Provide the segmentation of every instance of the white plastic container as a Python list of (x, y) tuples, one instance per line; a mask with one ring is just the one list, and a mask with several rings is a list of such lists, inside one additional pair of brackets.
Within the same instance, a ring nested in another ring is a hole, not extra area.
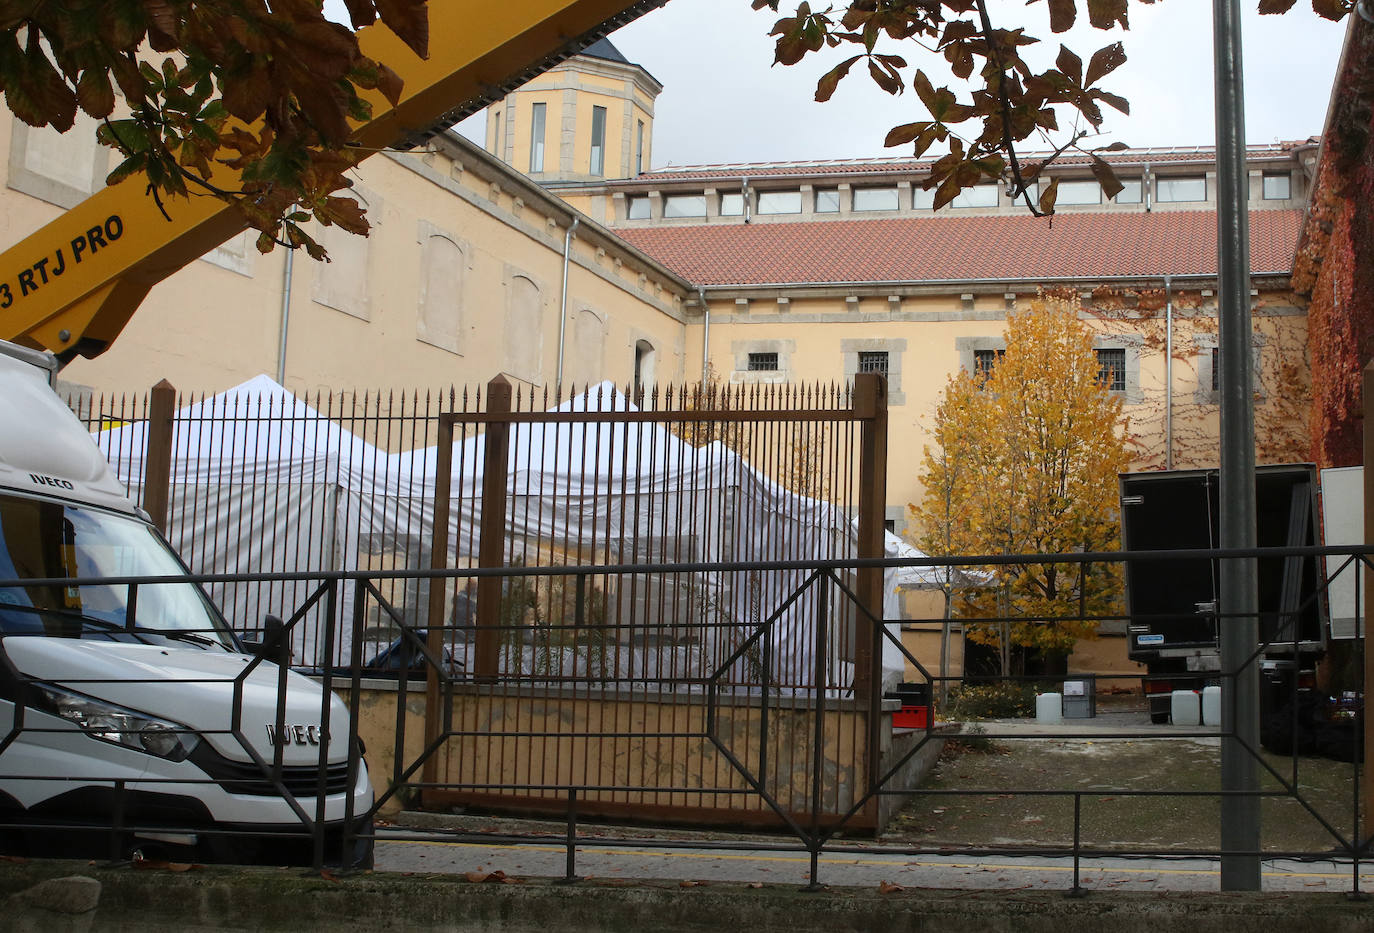
[(1204, 687), (1202, 692), (1201, 705), (1202, 724), (1206, 726), (1221, 726), (1221, 707), (1222, 687), (1217, 685)]
[(1176, 725), (1198, 726), (1201, 722), (1200, 713), (1200, 700), (1197, 692), (1190, 690), (1176, 690), (1171, 692), (1171, 723)]
[(1036, 698), (1036, 722), (1042, 724), (1056, 724), (1062, 722), (1063, 718), (1062, 711), (1062, 695), (1058, 692), (1038, 694)]

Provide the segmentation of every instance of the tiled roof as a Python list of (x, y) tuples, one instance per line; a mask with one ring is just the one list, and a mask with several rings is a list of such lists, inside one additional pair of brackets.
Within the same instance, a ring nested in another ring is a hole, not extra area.
[[(672, 166), (640, 174), (625, 183), (640, 184), (645, 182), (680, 181), (699, 179), (782, 176), (867, 175), (905, 173), (928, 170), (934, 159), (877, 158), (821, 161)], [(1101, 154), (1111, 164), (1216, 163), (1216, 150), (1212, 147), (1139, 148)], [(1306, 141), (1247, 146), (1247, 157), (1254, 159), (1266, 156), (1283, 157)], [(1066, 154), (1055, 159), (1055, 166), (1088, 166), (1091, 161), (1087, 156)], [(1020, 153), (1023, 164), (1044, 159), (1049, 153)]]
[[(1216, 275), (1216, 214), (1210, 211), (1174, 212), (1066, 212), (1050, 219), (1021, 216), (918, 217), (890, 219), (681, 225), (616, 230), (619, 236), (696, 285), (814, 284), (835, 282), (1001, 281), (1019, 279)], [(1270, 210), (1250, 212), (1252, 273), (1289, 273), (1302, 218), (1299, 211)]]

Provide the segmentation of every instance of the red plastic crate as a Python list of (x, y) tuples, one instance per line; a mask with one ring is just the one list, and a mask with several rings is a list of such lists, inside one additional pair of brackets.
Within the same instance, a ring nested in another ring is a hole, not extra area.
[(928, 727), (929, 713), (929, 706), (902, 706), (900, 710), (893, 712), (893, 728), (924, 729)]

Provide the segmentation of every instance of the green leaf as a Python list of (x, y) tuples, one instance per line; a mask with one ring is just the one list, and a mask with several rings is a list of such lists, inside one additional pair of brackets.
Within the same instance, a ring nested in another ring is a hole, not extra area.
[(143, 171), (147, 162), (147, 153), (139, 152), (127, 158), (106, 176), (106, 184), (110, 186), (116, 185), (128, 178)]
[(146, 127), (134, 118), (104, 122), (97, 127), (97, 139), (103, 144), (127, 153), (146, 152), (150, 147), (150, 142)]

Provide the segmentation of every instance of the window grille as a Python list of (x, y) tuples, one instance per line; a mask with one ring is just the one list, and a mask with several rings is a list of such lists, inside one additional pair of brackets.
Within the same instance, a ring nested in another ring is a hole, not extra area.
[(1098, 379), (1101, 384), (1110, 390), (1117, 391), (1124, 391), (1126, 387), (1126, 364), (1124, 348), (1105, 348), (1096, 350), (1098, 365)]
[(887, 351), (860, 351), (858, 354), (857, 373), (877, 373), (887, 376), (889, 369), (889, 355)]
[(777, 371), (779, 367), (779, 356), (777, 352), (751, 352), (748, 356), (748, 371)]
[(1003, 356), (1006, 351), (999, 349), (974, 350), (974, 375), (980, 381), (986, 380), (990, 376), (995, 365)]

